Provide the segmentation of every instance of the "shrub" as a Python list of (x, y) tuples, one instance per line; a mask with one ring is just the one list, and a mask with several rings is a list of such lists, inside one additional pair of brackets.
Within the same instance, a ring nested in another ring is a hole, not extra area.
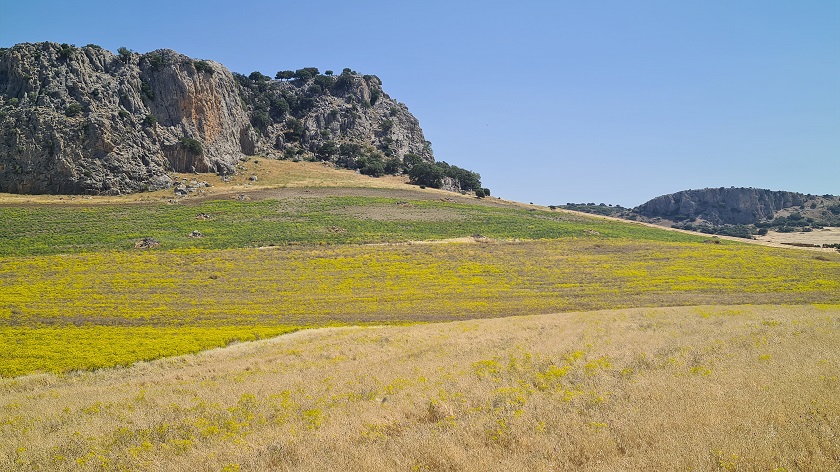
[(74, 117), (79, 115), (82, 111), (82, 107), (81, 105), (77, 103), (73, 103), (73, 104), (68, 105), (66, 109), (65, 110), (65, 115), (69, 117)]
[(483, 189), (485, 196), (489, 197), (491, 195), (490, 190), (491, 189), (485, 188)]
[(339, 148), (334, 141), (327, 141), (318, 147), (315, 152), (316, 156), (323, 160), (328, 160), (334, 156), (339, 153)]
[(268, 126), (272, 125), (272, 121), (268, 113), (262, 110), (257, 110), (252, 113), (251, 120), (252, 125), (262, 130), (266, 130)]
[(389, 119), (386, 119), (381, 122), (380, 127), (381, 131), (384, 133), (388, 133), (393, 128), (394, 124), (393, 120)]
[(150, 84), (146, 81), (145, 80), (141, 80), (141, 94), (150, 100), (155, 100), (155, 95), (151, 88)]
[(185, 136), (180, 139), (181, 145), (188, 151), (194, 155), (203, 155), (203, 148), (200, 141), (189, 137)]
[(480, 188), (478, 189), (476, 189), (475, 192), (476, 197), (480, 198), (484, 198), (485, 196), (484, 190)]
[(118, 50), (118, 54), (119, 58), (123, 63), (128, 64), (130, 61), (133, 54), (133, 52), (129, 49), (125, 47), (120, 47)]
[(276, 119), (281, 120), (290, 111), (290, 107), (287, 101), (282, 97), (277, 96), (270, 99), (270, 112), (272, 117)]
[(153, 71), (157, 71), (161, 69), (164, 63), (163, 55), (156, 53), (151, 53), (147, 55), (150, 67)]
[(334, 85), (337, 90), (345, 91), (349, 89), (353, 84), (353, 78), (351, 74), (343, 74), (339, 76)]
[(299, 120), (292, 118), (286, 119), (286, 124), (287, 130), (283, 133), (287, 141), (294, 142), (299, 141), (302, 136), (304, 132), (304, 128), (303, 123)]
[(442, 184), (442, 180), (445, 175), (443, 169), (433, 164), (422, 162), (415, 165), (409, 170), (409, 182), (416, 185), (422, 185), (434, 188), (440, 188)]
[[(204, 60), (193, 61), (194, 68), (195, 66), (196, 71), (200, 72), (204, 72), (212, 75), (215, 71), (210, 63)], [(267, 76), (262, 76), (265, 77)]]
[(143, 125), (147, 127), (153, 127), (157, 124), (157, 120), (155, 116), (151, 114), (146, 115), (146, 116), (143, 121)]
[(339, 153), (342, 157), (346, 157), (352, 159), (356, 159), (362, 155), (362, 150), (360, 145), (353, 143), (342, 143), (339, 148)]
[(59, 58), (64, 59), (72, 59), (74, 55), (75, 50), (75, 46), (63, 42), (60, 46), (58, 53)]

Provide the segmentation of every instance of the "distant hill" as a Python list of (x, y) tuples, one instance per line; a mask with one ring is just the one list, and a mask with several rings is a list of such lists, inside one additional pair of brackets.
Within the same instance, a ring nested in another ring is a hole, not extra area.
[(701, 220), (713, 225), (732, 224), (754, 224), (774, 219), (777, 213), (787, 209), (796, 209), (813, 217), (820, 217), (826, 206), (837, 202), (837, 197), (829, 195), (823, 196), (808, 195), (794, 192), (748, 188), (722, 187), (683, 191), (657, 197), (633, 209), (634, 212), (644, 217), (669, 219), (674, 221)]
[[(750, 188), (720, 188), (688, 190), (657, 197), (621, 215), (626, 218), (650, 221), (685, 229), (719, 233), (724, 227), (723, 235), (733, 231), (739, 236), (745, 236), (768, 229), (784, 232), (807, 230), (820, 227), (840, 225), (840, 197), (829, 195), (815, 195), (792, 192)], [(727, 230), (731, 226), (743, 227)]]
[(407, 154), (412, 164), (435, 162), (432, 151), (416, 119), (403, 104), (389, 97), (382, 89), (380, 78), (346, 69), (337, 74), (312, 68), (278, 72), (275, 79), (254, 71), (249, 76), (233, 73), (217, 62), (197, 60), (167, 49), (140, 54), (121, 47), (117, 55), (93, 44), (82, 47), (47, 42), (0, 48), (0, 193), (118, 194), (171, 187), (170, 171), (233, 173), (241, 156), (257, 154), (275, 158), (321, 160), (373, 174), (400, 172)]
[(840, 227), (840, 197), (831, 195), (816, 195), (793, 192), (750, 188), (722, 187), (682, 191), (657, 197), (633, 209), (624, 208), (619, 205), (587, 203), (570, 203), (550, 207), (641, 221), (687, 230), (749, 238), (756, 234), (763, 235), (769, 231), (784, 232), (806, 232), (829, 226)]

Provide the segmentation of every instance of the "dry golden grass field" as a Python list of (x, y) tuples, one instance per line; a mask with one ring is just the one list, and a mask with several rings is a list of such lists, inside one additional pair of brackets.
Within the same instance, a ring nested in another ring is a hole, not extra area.
[[(115, 197), (0, 196), (0, 471), (139, 470), (164, 471), (362, 470), (724, 470), (789, 471), (840, 470), (840, 254), (765, 247), (505, 201), (410, 187), (399, 178), (373, 179), (316, 163), (243, 160), (238, 177), (227, 183), (214, 176), (177, 175), (213, 184), (176, 200), (171, 191)], [(152, 237), (160, 246), (135, 248), (142, 237)]]
[(238, 470), (710, 470), (789, 471), (838, 470), (840, 461), (840, 306), (767, 306), (753, 305), (629, 309), (461, 321), (409, 326), (325, 328), (117, 369), (58, 376), (47, 374), (0, 380), (0, 470), (180, 470), (203, 471)]

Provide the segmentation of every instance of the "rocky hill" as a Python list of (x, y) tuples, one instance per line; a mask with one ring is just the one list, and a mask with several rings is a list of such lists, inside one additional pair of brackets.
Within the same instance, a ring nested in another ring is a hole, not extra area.
[(799, 207), (816, 197), (793, 192), (746, 188), (709, 188), (697, 190), (687, 190), (657, 197), (635, 208), (635, 212), (646, 217), (657, 217), (674, 220), (700, 219), (714, 225), (727, 224), (754, 224), (773, 218), (776, 212), (793, 207)]
[(168, 49), (139, 54), (123, 48), (116, 54), (94, 45), (82, 47), (52, 43), (35, 43), (0, 50), (0, 192), (16, 193), (117, 194), (171, 187), (170, 171), (233, 173), (241, 156), (258, 154), (278, 158), (318, 158), (351, 167), (364, 162), (399, 164), (407, 154), (416, 162), (434, 162), (433, 154), (416, 119), (404, 105), (386, 95), (377, 76), (361, 75), (347, 68), (338, 76), (312, 68), (279, 72), (275, 80), (256, 72), (247, 76), (233, 73), (214, 61), (196, 60)]
[(762, 189), (729, 187), (688, 190), (657, 197), (621, 215), (626, 218), (646, 220), (681, 228), (711, 232), (721, 232), (717, 229), (735, 226), (740, 227), (735, 232), (746, 237), (759, 231), (763, 228), (779, 231), (792, 231), (840, 224), (840, 197), (829, 195), (815, 195), (784, 191), (774, 191)]

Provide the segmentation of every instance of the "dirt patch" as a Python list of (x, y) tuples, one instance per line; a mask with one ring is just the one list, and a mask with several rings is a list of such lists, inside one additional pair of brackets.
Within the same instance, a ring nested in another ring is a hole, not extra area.
[(787, 245), (794, 244), (810, 244), (814, 245), (833, 244), (840, 244), (840, 227), (827, 227), (822, 229), (808, 232), (802, 232), (782, 233), (771, 231), (765, 236), (756, 236), (757, 241)]
[(330, 212), (335, 215), (348, 216), (358, 219), (381, 221), (415, 221), (436, 222), (459, 221), (466, 219), (463, 215), (455, 209), (439, 208), (430, 209), (408, 204), (386, 204), (382, 205), (375, 205), (355, 206), (348, 208), (342, 208)]

